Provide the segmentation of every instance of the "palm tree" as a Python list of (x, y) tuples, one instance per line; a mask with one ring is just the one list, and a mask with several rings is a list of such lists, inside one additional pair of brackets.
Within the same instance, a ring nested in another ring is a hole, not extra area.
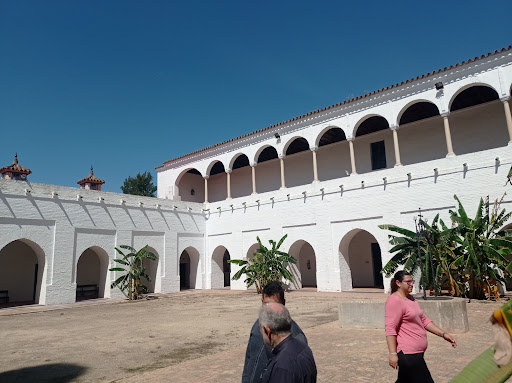
[(108, 270), (123, 272), (125, 273), (119, 277), (111, 284), (111, 288), (118, 287), (129, 300), (137, 300), (140, 294), (147, 291), (147, 287), (140, 283), (142, 277), (151, 282), (150, 276), (146, 274), (143, 262), (145, 258), (153, 260), (156, 260), (156, 255), (153, 253), (147, 250), (148, 244), (137, 252), (132, 246), (122, 245), (119, 248), (131, 251), (126, 254), (116, 247), (115, 250), (123, 257), (120, 259), (114, 259), (114, 261), (125, 267), (115, 267)]
[(240, 270), (231, 279), (236, 280), (240, 279), (242, 275), (246, 276), (245, 282), (248, 287), (255, 285), (258, 293), (262, 292), (263, 287), (272, 281), (279, 281), (283, 279), (293, 281), (293, 276), (286, 266), (289, 264), (295, 264), (296, 260), (287, 253), (278, 250), (288, 235), (284, 235), (277, 244), (273, 239), (269, 241), (271, 248), (268, 248), (263, 245), (259, 237), (257, 239), (259, 246), (255, 253), (253, 258), (248, 260), (239, 260), (235, 259), (228, 262), (242, 266)]

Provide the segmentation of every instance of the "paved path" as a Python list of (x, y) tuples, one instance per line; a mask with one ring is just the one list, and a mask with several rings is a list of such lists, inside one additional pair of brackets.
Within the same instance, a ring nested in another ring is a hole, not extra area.
[[(340, 328), (337, 321), (309, 328), (304, 331), (315, 356), (318, 372), (318, 382), (395, 382), (397, 373), (387, 364), (387, 347), (383, 330), (361, 330)], [(455, 350), (440, 338), (429, 334), (429, 348), (426, 354), (426, 360), (436, 383), (448, 382), (470, 361), (493, 343), (488, 318), (499, 304), (474, 302), (468, 305), (470, 328), (470, 332), (456, 335), (459, 345)], [(169, 382), (178, 383), (213, 383), (218, 382), (231, 383), (240, 382), (244, 363), (245, 345), (234, 345), (231, 350), (181, 363), (177, 365), (151, 371), (121, 380), (122, 383), (150, 382), (159, 383)]]
[[(162, 295), (156, 300), (130, 303), (122, 300), (98, 300), (58, 306), (27, 306), (0, 310), (0, 338), (2, 342), (0, 376), (2, 382), (48, 381), (75, 382), (168, 382), (177, 383), (240, 382), (247, 339), (259, 305), (259, 296), (250, 292), (220, 291), (205, 290)], [(397, 373), (387, 365), (387, 350), (383, 330), (342, 329), (338, 326), (336, 308), (341, 299), (386, 299), (385, 294), (368, 291), (349, 293), (318, 293), (306, 290), (287, 294), (287, 304), (293, 316), (304, 330), (314, 354), (319, 372), (318, 382), (394, 382)], [(492, 343), (488, 318), (500, 304), (474, 301), (467, 305), (470, 328), (469, 333), (456, 335), (460, 347), (455, 349), (438, 337), (430, 336), (426, 359), (436, 382), (447, 382), (469, 362)], [(54, 380), (67, 374), (70, 378)], [(37, 380), (41, 375), (51, 378)]]

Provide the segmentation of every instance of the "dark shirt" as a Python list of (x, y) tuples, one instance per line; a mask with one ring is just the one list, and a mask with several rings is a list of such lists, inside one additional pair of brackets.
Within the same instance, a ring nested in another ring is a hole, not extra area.
[(317, 370), (312, 351), (307, 344), (296, 339), (292, 336), (289, 336), (273, 349), (274, 358), (271, 359), (263, 376), (263, 383), (316, 383), (317, 379)]
[[(259, 327), (259, 321), (256, 320), (251, 330), (250, 336), (246, 352), (246, 355), (242, 377), (242, 383), (260, 383), (262, 375), (269, 361), (273, 356), (271, 348), (265, 346)], [(296, 322), (292, 320), (292, 325), (291, 330), (292, 336), (307, 344), (307, 340), (304, 334)]]

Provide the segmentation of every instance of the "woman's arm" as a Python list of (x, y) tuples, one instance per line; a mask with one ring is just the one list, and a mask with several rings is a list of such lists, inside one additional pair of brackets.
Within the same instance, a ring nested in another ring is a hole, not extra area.
[(386, 339), (389, 352), (389, 364), (392, 368), (397, 369), (398, 367), (397, 344), (397, 339), (396, 335), (389, 335), (385, 337), (387, 338)]
[(431, 322), (424, 328), (428, 331), (436, 335), (441, 337), (445, 340), (451, 343), (453, 348), (457, 347), (456, 341), (454, 337), (450, 334), (445, 332), (434, 324), (435, 323)]

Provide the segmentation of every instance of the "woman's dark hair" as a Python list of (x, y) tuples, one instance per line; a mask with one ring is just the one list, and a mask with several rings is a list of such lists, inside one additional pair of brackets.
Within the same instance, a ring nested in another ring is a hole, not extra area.
[(397, 291), (398, 289), (398, 285), (397, 287), (396, 281), (402, 282), (405, 276), (410, 275), (408, 276), (412, 275), (408, 272), (404, 270), (400, 270), (394, 274), (394, 276), (391, 280), (391, 293), (393, 293)]

